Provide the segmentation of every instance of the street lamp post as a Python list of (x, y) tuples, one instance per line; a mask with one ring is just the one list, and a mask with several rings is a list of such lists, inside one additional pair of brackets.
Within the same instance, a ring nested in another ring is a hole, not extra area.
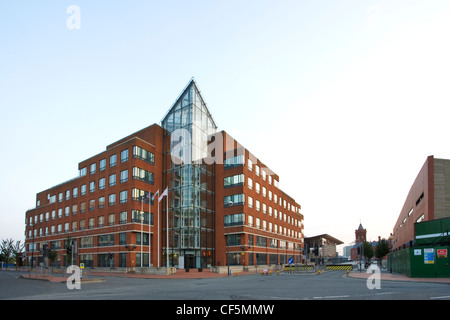
[[(228, 276), (230, 276), (230, 272), (229, 255), (229, 231), (230, 221), (228, 221), (227, 226), (227, 260), (227, 268)], [(229, 201), (228, 204), (229, 207), (233, 206), (233, 201)]]

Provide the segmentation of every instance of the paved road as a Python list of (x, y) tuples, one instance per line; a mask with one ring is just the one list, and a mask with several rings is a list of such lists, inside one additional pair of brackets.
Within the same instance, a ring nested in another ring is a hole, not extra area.
[(381, 289), (368, 289), (365, 279), (346, 278), (345, 272), (334, 271), (321, 274), (288, 274), (267, 276), (255, 275), (201, 279), (138, 279), (112, 276), (105, 277), (105, 281), (101, 283), (82, 283), (80, 290), (69, 290), (65, 283), (57, 283), (40, 280), (32, 280), (20, 278), (18, 272), (1, 271), (0, 276), (0, 299), (55, 300), (113, 300), (117, 299), (130, 300), (260, 300), (268, 301), (273, 300), (404, 300), (416, 299), (450, 300), (450, 285), (446, 284), (388, 281), (381, 281)]

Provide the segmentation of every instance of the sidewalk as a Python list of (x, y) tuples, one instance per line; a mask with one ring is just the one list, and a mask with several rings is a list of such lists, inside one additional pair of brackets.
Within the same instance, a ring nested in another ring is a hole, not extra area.
[[(195, 269), (191, 269), (188, 273), (183, 269), (177, 269), (176, 273), (171, 275), (158, 275), (146, 274), (124, 273), (119, 273), (115, 272), (111, 273), (107, 272), (98, 272), (92, 271), (89, 278), (83, 278), (81, 282), (99, 282), (103, 281), (109, 277), (123, 277), (130, 278), (153, 279), (196, 279), (213, 278), (226, 277), (229, 275), (226, 273), (215, 273), (207, 269), (203, 269), (202, 273)], [(30, 279), (45, 280), (53, 282), (66, 282), (68, 275), (62, 276), (61, 274), (57, 275), (43, 274), (36, 273), (24, 274), (20, 276), (25, 279)], [(231, 275), (231, 276), (248, 275), (256, 273), (243, 272)]]
[[(381, 276), (381, 280), (392, 281), (399, 281), (420, 282), (435, 283), (450, 284), (450, 278), (411, 278), (403, 274), (383, 272), (383, 270), (380, 274)], [(364, 271), (358, 272), (360, 271), (353, 271), (347, 276), (351, 278), (368, 279), (374, 273)]]

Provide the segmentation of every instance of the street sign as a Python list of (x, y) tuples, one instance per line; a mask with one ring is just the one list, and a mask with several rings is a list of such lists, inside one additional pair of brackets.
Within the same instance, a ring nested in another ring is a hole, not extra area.
[(289, 258), (288, 261), (289, 264), (293, 264), (294, 260), (293, 258)]
[(437, 254), (438, 258), (447, 258), (447, 249), (437, 249)]
[(84, 263), (80, 263), (80, 269), (84, 269)]
[(425, 248), (424, 251), (424, 264), (433, 264), (435, 263), (434, 258), (434, 248)]

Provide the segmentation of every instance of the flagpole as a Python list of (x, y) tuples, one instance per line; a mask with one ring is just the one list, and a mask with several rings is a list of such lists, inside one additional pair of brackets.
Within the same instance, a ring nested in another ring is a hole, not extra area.
[[(166, 250), (167, 270), (169, 267), (169, 239), (168, 235), (169, 231), (168, 216), (168, 203), (169, 197), (168, 199), (168, 194), (167, 192), (166, 199)], [(167, 187), (166, 190), (168, 190)]]
[(151, 197), (151, 193), (149, 190), (149, 267), (150, 269), (151, 261), (151, 201), (152, 201)]
[[(157, 199), (158, 201), (158, 267), (160, 267), (160, 243), (159, 239), (160, 237), (159, 232), (160, 234), (159, 218), (160, 211), (159, 210), (159, 198)], [(158, 195), (159, 197), (159, 194)]]
[(141, 260), (141, 269), (143, 266), (143, 195), (141, 198), (141, 212), (140, 216), (141, 228)]

